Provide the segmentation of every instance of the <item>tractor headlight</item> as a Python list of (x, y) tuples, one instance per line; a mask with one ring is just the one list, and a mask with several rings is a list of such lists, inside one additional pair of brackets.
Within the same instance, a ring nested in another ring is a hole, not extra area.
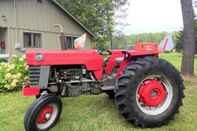
[(40, 61), (42, 61), (44, 58), (43, 54), (39, 53), (37, 53), (35, 57), (35, 60)]

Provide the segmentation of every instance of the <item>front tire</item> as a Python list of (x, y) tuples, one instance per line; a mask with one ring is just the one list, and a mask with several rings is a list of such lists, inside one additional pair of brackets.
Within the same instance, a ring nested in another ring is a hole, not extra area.
[(62, 103), (60, 99), (56, 96), (50, 95), (46, 95), (38, 98), (31, 106), (28, 110), (25, 115), (24, 122), (25, 130), (28, 131), (47, 131), (54, 126), (57, 122), (59, 120), (62, 109)]
[(157, 127), (167, 123), (171, 120), (178, 111), (179, 108), (182, 104), (182, 99), (184, 96), (183, 92), (184, 88), (183, 81), (179, 73), (171, 64), (166, 61), (162, 59), (148, 57), (148, 58), (141, 59), (130, 63), (129, 64), (123, 73), (123, 75), (119, 78), (118, 83), (116, 89), (115, 102), (120, 112), (128, 121), (133, 123), (137, 126), (144, 127)]

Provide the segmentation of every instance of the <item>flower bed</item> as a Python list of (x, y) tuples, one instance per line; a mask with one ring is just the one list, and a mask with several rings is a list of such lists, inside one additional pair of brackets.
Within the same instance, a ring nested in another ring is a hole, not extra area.
[(22, 57), (13, 56), (10, 61), (9, 63), (3, 63), (5, 62), (0, 63), (0, 92), (4, 92), (11, 91), (19, 89), (23, 88), (22, 87), (22, 86), (27, 78), (28, 70), (27, 71), (28, 67), (26, 63), (25, 64), (25, 59), (26, 58)]

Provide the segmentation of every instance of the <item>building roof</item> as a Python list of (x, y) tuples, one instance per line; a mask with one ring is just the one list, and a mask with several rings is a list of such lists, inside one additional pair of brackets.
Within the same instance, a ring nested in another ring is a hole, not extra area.
[(50, 0), (52, 3), (60, 9), (74, 21), (88, 33), (88, 34), (94, 38), (95, 38), (97, 37), (93, 34), (95, 33), (93, 33), (88, 29), (75, 17), (67, 10), (58, 2), (56, 1), (58, 0)]

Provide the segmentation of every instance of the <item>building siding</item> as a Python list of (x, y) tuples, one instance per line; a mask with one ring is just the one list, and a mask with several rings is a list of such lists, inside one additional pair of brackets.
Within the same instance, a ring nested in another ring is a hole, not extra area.
[(13, 0), (1, 0), (0, 3), (0, 25), (4, 27), (11, 26), (11, 25), (14, 26), (14, 18), (15, 20), (14, 15), (14, 8), (13, 4), (14, 6)]
[[(57, 50), (61, 49), (60, 46), (60, 39), (59, 41), (60, 33), (60, 29), (54, 25), (57, 25), (55, 24), (61, 25), (63, 26), (63, 30), (65, 35), (70, 36), (80, 36), (84, 33), (86, 32), (83, 28), (67, 15), (61, 10), (56, 5), (52, 4), (50, 0), (42, 0), (42, 3), (37, 2), (37, 0), (1, 0), (0, 3), (0, 27), (8, 27), (8, 38), (7, 51), (11, 54), (18, 54), (19, 52), (15, 50), (15, 46), (19, 44), (22, 48), (23, 46), (23, 33), (26, 32), (30, 32), (41, 33), (42, 35), (42, 48), (46, 49), (47, 50)], [(91, 47), (91, 38), (92, 37), (88, 36), (86, 49), (87, 48)]]

